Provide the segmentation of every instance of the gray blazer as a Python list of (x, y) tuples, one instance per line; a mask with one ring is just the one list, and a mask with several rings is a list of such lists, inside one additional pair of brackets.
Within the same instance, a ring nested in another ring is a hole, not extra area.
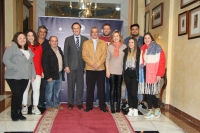
[(36, 77), (36, 73), (35, 71), (33, 59), (34, 55), (30, 49), (28, 47), (29, 53), (30, 51), (30, 56), (28, 60), (27, 59), (23, 53), (18, 47), (16, 43), (12, 42), (12, 46), (7, 47), (7, 48), (4, 53), (3, 58), (3, 62), (7, 68), (5, 74), (4, 78), (7, 79), (29, 79), (34, 78)]
[(80, 35), (81, 37), (80, 48), (78, 52), (75, 44), (74, 35), (71, 36), (70, 36), (65, 39), (64, 48), (64, 59), (65, 67), (69, 67), (71, 71), (72, 70), (76, 70), (78, 66), (78, 64), (80, 65), (83, 70), (84, 70), (85, 64), (85, 63), (82, 58), (82, 46), (84, 41), (88, 40), (88, 38), (84, 36)]

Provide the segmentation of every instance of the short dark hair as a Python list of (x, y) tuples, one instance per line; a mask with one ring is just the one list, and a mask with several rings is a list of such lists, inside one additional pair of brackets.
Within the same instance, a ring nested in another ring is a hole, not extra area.
[(131, 30), (132, 28), (133, 27), (138, 27), (138, 30), (140, 28), (139, 24), (135, 23), (136, 24), (132, 24), (130, 27)]
[(72, 30), (74, 28), (72, 27), (76, 24), (78, 24), (80, 27), (81, 30), (81, 24), (77, 23), (79, 22), (74, 22), (71, 27)]
[(38, 33), (40, 29), (45, 29), (46, 31), (46, 35), (48, 32), (48, 30), (46, 26), (42, 25), (38, 27)]
[(55, 36), (50, 36), (49, 41), (51, 41), (51, 38), (54, 37), (58, 40), (59, 39)]
[(111, 25), (108, 23), (106, 23), (101, 27), (104, 28), (104, 26), (109, 26), (111, 29)]
[(27, 37), (29, 32), (32, 32), (34, 37), (33, 46), (39, 46), (40, 45), (37, 38), (36, 32), (31, 29), (28, 29), (26, 32), (26, 34), (27, 42), (30, 43)]
[[(12, 41), (16, 43), (19, 49), (23, 48), (22, 47), (18, 42), (18, 40), (17, 39), (20, 34), (24, 35), (25, 37), (26, 38), (26, 35), (22, 32), (18, 32), (14, 34)], [(26, 42), (24, 46), (24, 50), (28, 50), (28, 45), (27, 38), (26, 41)]]

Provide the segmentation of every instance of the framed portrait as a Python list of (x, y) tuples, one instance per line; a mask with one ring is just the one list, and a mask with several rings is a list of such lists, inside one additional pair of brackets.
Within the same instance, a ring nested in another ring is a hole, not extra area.
[(150, 0), (145, 0), (145, 6), (148, 6), (150, 4)]
[(181, 0), (181, 1), (180, 5), (181, 9), (187, 6), (188, 6), (196, 1), (197, 0)]
[(200, 5), (188, 11), (188, 20), (189, 18), (188, 22), (189, 26), (187, 27), (189, 28), (188, 31), (188, 39), (192, 39), (195, 38), (200, 37)]
[(145, 29), (144, 27), (144, 33), (149, 32), (149, 20), (150, 16), (150, 12), (149, 9), (146, 13), (145, 11), (145, 27), (144, 25)]
[(153, 29), (162, 25), (163, 25), (163, 5), (165, 4), (162, 3), (160, 4), (154, 8), (152, 10), (152, 29)]
[(188, 11), (184, 12), (178, 15), (178, 36), (184, 35), (187, 34), (188, 30), (188, 12), (186, 12)]

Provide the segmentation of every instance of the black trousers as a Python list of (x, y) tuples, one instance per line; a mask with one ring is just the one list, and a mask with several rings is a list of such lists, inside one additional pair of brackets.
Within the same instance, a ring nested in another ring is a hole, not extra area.
[[(38, 106), (41, 106), (46, 102), (45, 97), (45, 90), (47, 82), (47, 81), (43, 79), (45, 78), (41, 78), (40, 91), (39, 101)], [(32, 101), (33, 101), (33, 100), (32, 99)]]
[(137, 99), (138, 93), (138, 83), (137, 79), (136, 70), (131, 70), (127, 69), (124, 74), (124, 79), (128, 93), (128, 100), (129, 108), (136, 108), (137, 110), (138, 104), (138, 97)]
[(158, 97), (157, 99), (156, 95), (152, 95), (146, 94), (147, 102), (149, 110), (150, 109), (152, 109), (152, 103), (154, 106), (154, 108), (158, 108)]
[(109, 79), (110, 83), (110, 101), (111, 105), (113, 105), (115, 100), (116, 97), (116, 102), (119, 103), (121, 102), (121, 91), (122, 79), (122, 75), (120, 75), (110, 74), (110, 81)]
[(22, 104), (23, 94), (28, 84), (29, 80), (27, 79), (15, 80), (17, 79), (6, 79), (7, 82), (11, 90), (12, 94), (11, 106), (11, 110), (21, 110), (22, 106)]
[(97, 81), (97, 86), (99, 101), (99, 105), (101, 109), (104, 109), (105, 107), (105, 74), (106, 76), (105, 70), (101, 71), (93, 71), (87, 70), (86, 73), (86, 79), (87, 91), (86, 102), (86, 106), (87, 108), (91, 108), (93, 107), (94, 95), (95, 84)]

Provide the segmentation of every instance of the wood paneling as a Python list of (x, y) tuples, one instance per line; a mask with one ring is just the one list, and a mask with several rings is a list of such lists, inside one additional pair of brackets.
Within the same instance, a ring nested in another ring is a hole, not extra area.
[(5, 7), (4, 2), (4, 0), (0, 0), (0, 95), (4, 95), (5, 93), (5, 82), (4, 77), (5, 67), (3, 63), (2, 62), (3, 55), (5, 47), (5, 14), (4, 5)]

